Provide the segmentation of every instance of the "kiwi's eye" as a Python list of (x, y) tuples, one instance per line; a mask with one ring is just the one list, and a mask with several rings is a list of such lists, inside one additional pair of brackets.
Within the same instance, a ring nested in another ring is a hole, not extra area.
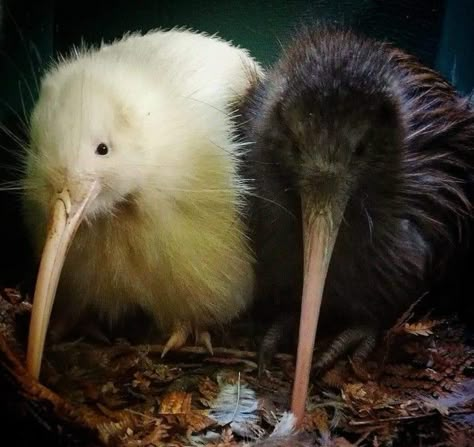
[(107, 155), (109, 150), (107, 145), (103, 143), (100, 143), (97, 147), (95, 153), (102, 156)]
[(366, 148), (364, 143), (363, 142), (359, 142), (355, 148), (354, 147), (353, 154), (357, 157), (359, 157), (365, 153)]

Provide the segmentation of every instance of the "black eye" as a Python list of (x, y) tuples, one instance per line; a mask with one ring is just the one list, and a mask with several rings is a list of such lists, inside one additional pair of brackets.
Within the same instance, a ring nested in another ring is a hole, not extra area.
[(354, 155), (358, 157), (364, 154), (365, 150), (365, 145), (363, 142), (359, 142), (356, 147), (355, 147), (353, 151)]
[(107, 145), (103, 143), (102, 143), (98, 145), (96, 149), (96, 154), (103, 156), (107, 154), (109, 150)]

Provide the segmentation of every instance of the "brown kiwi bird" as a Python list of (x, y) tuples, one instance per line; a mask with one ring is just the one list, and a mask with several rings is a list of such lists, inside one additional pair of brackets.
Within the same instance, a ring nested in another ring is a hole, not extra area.
[[(414, 57), (386, 42), (368, 38), (353, 31), (330, 25), (302, 28), (264, 79), (256, 81), (241, 111), (241, 138), (252, 144), (245, 166), (247, 178), (253, 178), (255, 191), (251, 225), (258, 261), (257, 286), (261, 301), (266, 307), (269, 300), (280, 301), (281, 314), (288, 315), (288, 309), (300, 310), (297, 362), (291, 408), (300, 421), (304, 411), (316, 332), (321, 314), (320, 330), (329, 329), (339, 334), (316, 362), (316, 368), (324, 368), (351, 347), (361, 360), (373, 349), (377, 335), (391, 324), (418, 298), (431, 290), (467, 248), (472, 220), (471, 173), (474, 162), (474, 114), (468, 103), (440, 74), (422, 64)], [(267, 199), (259, 203), (258, 195)]]

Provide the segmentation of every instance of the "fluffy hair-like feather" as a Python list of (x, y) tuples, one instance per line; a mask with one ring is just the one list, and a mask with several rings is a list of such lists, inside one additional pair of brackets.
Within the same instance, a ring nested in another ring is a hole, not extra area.
[[(472, 220), (471, 172), (474, 165), (474, 114), (467, 100), (456, 93), (453, 87), (436, 72), (422, 65), (413, 57), (389, 44), (362, 37), (353, 32), (330, 26), (314, 26), (300, 31), (284, 52), (279, 62), (266, 73), (265, 79), (256, 82), (242, 110), (241, 126), (242, 140), (254, 143), (248, 157), (246, 177), (254, 178), (258, 195), (268, 199), (264, 204), (254, 197), (252, 225), (259, 265), (259, 291), (264, 309), (269, 300), (291, 307), (300, 301), (302, 278), (301, 214), (298, 195), (302, 189), (314, 191), (315, 204), (324, 202), (330, 184), (315, 183), (314, 175), (321, 167), (315, 148), (319, 139), (331, 134), (338, 138), (354, 132), (348, 142), (357, 141), (356, 129), (344, 127), (352, 121), (363, 125), (364, 114), (370, 117), (372, 105), (385, 104), (386, 113), (373, 125), (382, 143), (347, 172), (336, 164), (326, 166), (326, 172), (334, 168), (334, 184), (346, 183), (350, 196), (330, 264), (323, 302), (321, 328), (344, 328), (355, 322), (377, 327), (391, 323), (408, 305), (429, 290), (434, 291), (445, 273), (456, 262), (461, 262), (469, 243)], [(396, 148), (391, 152), (383, 142), (384, 135), (391, 135)], [(296, 163), (293, 151), (308, 155), (306, 162)], [(310, 130), (315, 118), (321, 127)]]
[[(52, 65), (42, 81), (40, 96), (32, 115), (30, 149), (26, 156), (24, 205), (26, 219), (39, 256), (43, 245), (51, 197), (66, 184), (72, 193), (80, 194), (83, 180), (98, 178), (103, 189), (91, 206), (75, 237), (62, 271), (54, 312), (72, 322), (87, 309), (92, 309), (113, 325), (129, 308), (138, 305), (153, 316), (161, 329), (167, 332), (182, 321), (200, 329), (228, 322), (245, 308), (252, 296), (253, 280), (253, 258), (242, 218), (247, 184), (239, 177), (238, 168), (244, 148), (235, 141), (232, 117), (237, 103), (249, 86), (249, 73), (263, 73), (247, 51), (233, 46), (219, 38), (184, 30), (173, 29), (169, 31), (156, 30), (143, 35), (133, 33), (109, 44), (102, 43), (98, 48), (81, 47)], [(93, 150), (102, 142), (110, 146), (110, 156), (99, 160)]]

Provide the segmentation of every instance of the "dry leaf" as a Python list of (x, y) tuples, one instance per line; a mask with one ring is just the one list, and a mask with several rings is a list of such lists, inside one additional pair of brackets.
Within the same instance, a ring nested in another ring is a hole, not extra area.
[(191, 412), (191, 405), (192, 395), (189, 393), (178, 391), (173, 391), (166, 394), (163, 398), (160, 406), (159, 413), (162, 414), (186, 414)]
[[(83, 422), (112, 447), (188, 447), (192, 438), (209, 447), (236, 447), (240, 445), (254, 445), (252, 439), (229, 427), (229, 421), (238, 420), (241, 415), (255, 417), (253, 429), (260, 439), (271, 441), (268, 437), (281, 414), (288, 409), (294, 366), (292, 361), (288, 361), (289, 369), (284, 371), (280, 360), (267, 368), (263, 379), (257, 379), (254, 370), (241, 362), (234, 364), (225, 360), (227, 367), (180, 357), (178, 364), (170, 357), (163, 362), (151, 346), (134, 347), (120, 342), (106, 346), (73, 342), (60, 352), (56, 349), (48, 351), (44, 369), (45, 383), (69, 404), (66, 426), (72, 418)], [(361, 373), (343, 358), (310, 389), (309, 402), (317, 402), (317, 407), (309, 407), (304, 423), (309, 431), (321, 432), (316, 445), (327, 447), (352, 447), (348, 440), (360, 439), (355, 444), (359, 446), (382, 446), (398, 435), (403, 439), (418, 437), (427, 445), (468, 446), (473, 438), (474, 416), (471, 412), (474, 385), (469, 381), (474, 363), (474, 350), (466, 343), (463, 326), (451, 320), (434, 323), (426, 318), (414, 322), (412, 308), (399, 323), (397, 333), (392, 332), (391, 348), (388, 356), (384, 356), (385, 346), (381, 345), (383, 362), (370, 367), (370, 371), (380, 372), (371, 380), (360, 380)], [(37, 385), (32, 386), (11, 362), (11, 351), (24, 355), (24, 345), (16, 341), (18, 315), (27, 315), (23, 302), (15, 304), (15, 292), (8, 301), (4, 292), (0, 302), (0, 379), (21, 390), (23, 397), (47, 426), (56, 426), (62, 409), (54, 398), (35, 400)], [(210, 412), (223, 387), (230, 383), (236, 384), (239, 391), (230, 393), (227, 422), (223, 423)], [(251, 400), (256, 408), (242, 412), (242, 403), (246, 401), (246, 387), (250, 387), (255, 393)], [(329, 427), (339, 437), (333, 437), (324, 432)], [(242, 350), (248, 351), (254, 348), (243, 345)], [(219, 360), (228, 358), (223, 350)], [(133, 418), (125, 417), (125, 413), (133, 414)], [(245, 354), (242, 359), (254, 359)], [(209, 377), (203, 378), (203, 368)]]
[(204, 377), (199, 383), (198, 387), (200, 394), (204, 397), (200, 399), (203, 404), (208, 407), (210, 406), (210, 402), (214, 401), (217, 397), (219, 389), (217, 384), (208, 377)]
[(170, 427), (166, 425), (162, 424), (162, 420), (157, 419), (147, 426), (149, 432), (147, 435), (138, 437), (137, 435), (134, 440), (127, 441), (127, 447), (137, 447), (141, 446), (152, 447), (160, 447), (167, 444), (163, 444), (163, 439), (168, 438), (168, 431)]
[(159, 413), (170, 423), (177, 422), (180, 427), (185, 429), (190, 432), (198, 432), (215, 424), (215, 421), (208, 416), (208, 412), (203, 410), (192, 410), (191, 408), (192, 394), (180, 391), (173, 391), (166, 394), (163, 399), (160, 406)]
[(407, 323), (404, 324), (403, 329), (406, 333), (417, 336), (429, 336), (433, 334), (432, 328), (438, 323), (435, 321), (423, 321), (411, 324)]
[(200, 432), (216, 424), (216, 422), (207, 415), (207, 412), (197, 410), (187, 415), (185, 420), (188, 427), (188, 431), (195, 432)]
[(107, 445), (112, 443), (112, 442), (121, 438), (124, 434), (128, 426), (126, 422), (112, 422), (100, 424), (97, 427), (100, 439)]
[(21, 302), (23, 298), (18, 290), (11, 288), (3, 288), (1, 292), (2, 297), (3, 297), (11, 304), (17, 304)]
[(111, 393), (116, 394), (118, 390), (113, 383), (109, 381), (103, 385), (101, 389), (101, 393), (104, 394)]
[(357, 399), (362, 400), (366, 398), (367, 392), (366, 393), (364, 384), (360, 383), (355, 383), (353, 384), (348, 384), (343, 387), (344, 394), (351, 399)]
[(235, 442), (233, 434), (231, 429), (227, 427), (228, 428), (225, 428), (221, 436), (221, 443), (218, 445), (221, 447), (228, 446), (226, 445), (231, 445), (235, 444)]
[(318, 408), (310, 412), (305, 415), (303, 420), (302, 427), (305, 431), (311, 432), (317, 430), (322, 434), (325, 433), (329, 433), (329, 421), (327, 412), (323, 409)]
[(134, 388), (138, 388), (141, 392), (145, 393), (149, 391), (149, 386), (150, 388), (151, 381), (145, 377), (145, 375), (140, 372), (136, 372), (133, 377), (135, 378), (132, 382), (132, 387)]

